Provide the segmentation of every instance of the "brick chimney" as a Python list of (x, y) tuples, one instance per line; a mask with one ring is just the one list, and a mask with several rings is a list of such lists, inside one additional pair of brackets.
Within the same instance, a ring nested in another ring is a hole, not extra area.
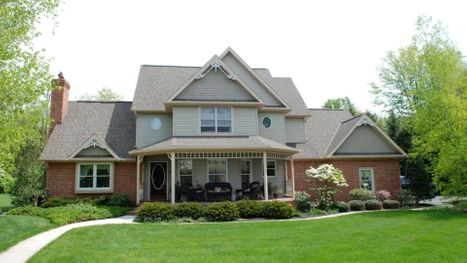
[(51, 93), (51, 97), (50, 116), (52, 120), (49, 129), (49, 137), (56, 124), (62, 124), (67, 112), (68, 108), (69, 91), (70, 87), (69, 83), (66, 81), (62, 72), (57, 75), (60, 78), (52, 80), (52, 87), (53, 89)]

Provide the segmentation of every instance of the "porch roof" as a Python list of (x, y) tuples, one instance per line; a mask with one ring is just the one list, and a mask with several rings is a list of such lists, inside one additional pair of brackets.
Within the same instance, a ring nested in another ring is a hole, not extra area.
[(205, 137), (173, 137), (164, 141), (138, 149), (130, 151), (129, 154), (134, 155), (142, 155), (173, 152), (185, 152), (190, 151), (194, 152), (219, 151), (225, 151), (229, 152), (236, 151), (260, 151), (290, 154), (294, 154), (300, 152), (298, 150), (260, 136), (231, 136), (227, 137), (213, 136), (207, 136)]

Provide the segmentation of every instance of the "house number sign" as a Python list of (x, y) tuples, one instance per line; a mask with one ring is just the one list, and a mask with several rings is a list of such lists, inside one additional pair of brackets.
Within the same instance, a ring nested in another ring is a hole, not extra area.
[(269, 128), (271, 125), (271, 119), (269, 117), (265, 117), (264, 119), (263, 117), (263, 123), (264, 127)]

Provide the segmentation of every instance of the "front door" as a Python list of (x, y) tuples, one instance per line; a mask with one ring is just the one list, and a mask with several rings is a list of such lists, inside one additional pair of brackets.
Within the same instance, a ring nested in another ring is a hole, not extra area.
[(167, 162), (151, 162), (150, 165), (150, 199), (153, 200), (160, 200), (158, 201), (166, 200), (167, 180)]

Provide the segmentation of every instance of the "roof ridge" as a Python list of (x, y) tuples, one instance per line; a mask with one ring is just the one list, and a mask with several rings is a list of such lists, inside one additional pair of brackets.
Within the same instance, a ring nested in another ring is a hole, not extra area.
[(199, 66), (188, 66), (172, 65), (155, 65), (145, 64), (140, 65), (143, 67), (166, 67), (183, 68), (202, 68)]
[(308, 108), (308, 110), (314, 110), (329, 111), (344, 111), (347, 110), (343, 108), (341, 109), (322, 108)]
[(118, 103), (132, 103), (132, 101), (100, 101), (84, 100), (77, 100), (75, 101), (70, 101), (68, 102), (83, 103), (103, 103), (107, 104)]
[(366, 114), (363, 113), (361, 114), (360, 114), (351, 118), (341, 122), (342, 124), (357, 118), (363, 117), (362, 116)]

